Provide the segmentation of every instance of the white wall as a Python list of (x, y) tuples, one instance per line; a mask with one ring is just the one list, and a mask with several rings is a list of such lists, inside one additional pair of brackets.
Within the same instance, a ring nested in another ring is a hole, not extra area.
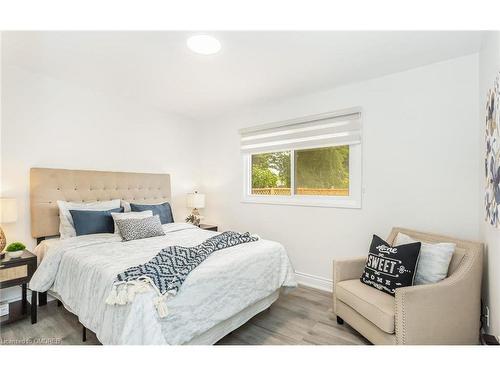
[(484, 220), (485, 215), (484, 202), (484, 168), (485, 146), (484, 140), (485, 128), (485, 108), (488, 89), (492, 88), (495, 77), (500, 73), (500, 32), (489, 32), (484, 39), (481, 50), (479, 54), (479, 122), (480, 152), (481, 163), (479, 168), (480, 174), (479, 178), (480, 184), (480, 221), (481, 239), (485, 243), (486, 249), (485, 265), (483, 283), (485, 304), (490, 308), (490, 326), (486, 327), (488, 332), (495, 335), (500, 336), (500, 274), (499, 270), (500, 262), (500, 229), (494, 228)]
[(32, 247), (34, 243), (30, 234), (29, 193), (29, 168), (34, 167), (53, 167), (58, 168), (171, 173), (174, 217), (182, 221), (187, 211), (185, 204), (185, 194), (193, 189), (198, 176), (198, 158), (189, 148), (195, 135), (193, 125), (181, 118), (166, 114), (152, 108), (147, 108), (136, 103), (110, 97), (12, 66), (3, 64), (2, 135), (1, 143), (3, 195), (18, 198), (19, 222), (3, 226), (10, 240), (19, 240)]
[[(303, 274), (301, 280), (321, 287), (330, 287), (332, 259), (366, 254), (373, 233), (386, 236), (392, 226), (402, 226), (478, 240), (479, 222), (477, 202), (479, 157), (477, 137), (477, 55), (472, 55), (326, 91), (257, 107), (251, 107), (205, 125), (202, 166), (204, 190), (207, 194), (207, 207), (204, 213), (224, 229), (248, 230), (285, 244), (297, 272)], [(363, 185), (365, 189), (362, 209), (348, 209), (269, 205), (240, 203), (242, 188), (242, 165), (239, 147), (239, 128), (351, 107), (362, 105), (364, 120), (363, 167)]]

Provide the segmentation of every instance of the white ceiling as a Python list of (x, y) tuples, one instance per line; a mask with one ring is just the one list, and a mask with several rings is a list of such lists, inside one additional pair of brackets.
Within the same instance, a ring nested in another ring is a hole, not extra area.
[(222, 42), (222, 51), (212, 56), (196, 55), (187, 49), (185, 41), (193, 32), (163, 32), (2, 32), (3, 64), (12, 64), (111, 95), (128, 97), (162, 109), (197, 120), (217, 116), (236, 109), (290, 96), (305, 94), (352, 82), (373, 78), (431, 63), (477, 52), (480, 46), (482, 32), (467, 31), (395, 32), (338, 32), (210, 32)]

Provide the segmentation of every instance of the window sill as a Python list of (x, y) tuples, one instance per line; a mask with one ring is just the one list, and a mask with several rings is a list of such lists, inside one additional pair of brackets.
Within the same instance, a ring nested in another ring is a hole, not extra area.
[(361, 209), (361, 201), (354, 199), (326, 199), (318, 197), (313, 198), (281, 197), (264, 197), (246, 196), (242, 198), (241, 203), (275, 205), (303, 206), (314, 207), (344, 208)]

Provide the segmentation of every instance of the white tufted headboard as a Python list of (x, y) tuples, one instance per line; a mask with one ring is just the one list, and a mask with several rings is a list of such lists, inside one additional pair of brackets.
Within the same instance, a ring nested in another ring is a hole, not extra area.
[(40, 168), (31, 168), (30, 173), (30, 191), (31, 231), (32, 237), (37, 238), (59, 235), (59, 212), (57, 204), (57, 200), (80, 202), (120, 199), (130, 202), (147, 203), (171, 202), (170, 174), (161, 174), (75, 170)]

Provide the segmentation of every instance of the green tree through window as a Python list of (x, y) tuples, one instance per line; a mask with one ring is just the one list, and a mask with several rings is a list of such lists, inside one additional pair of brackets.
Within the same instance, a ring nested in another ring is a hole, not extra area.
[(285, 152), (279, 152), (259, 154), (252, 155), (252, 191), (254, 194), (267, 195), (290, 195), (291, 180), (290, 163), (291, 151), (287, 151)]
[[(291, 179), (295, 176), (295, 195), (349, 195), (349, 146), (340, 146), (290, 151), (253, 154), (251, 158), (251, 178), (252, 194), (263, 195), (291, 195)], [(295, 170), (291, 171), (291, 157), (295, 157)]]
[(317, 149), (299, 150), (295, 151), (296, 181), (297, 188), (328, 189), (349, 189), (349, 146), (340, 146), (338, 147), (316, 148)]

